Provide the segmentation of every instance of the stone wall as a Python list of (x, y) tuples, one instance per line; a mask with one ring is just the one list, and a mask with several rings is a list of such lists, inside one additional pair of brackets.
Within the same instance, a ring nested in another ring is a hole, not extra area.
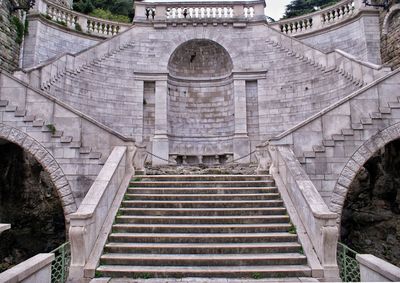
[(361, 17), (339, 26), (333, 27), (327, 30), (322, 30), (313, 34), (301, 36), (298, 37), (301, 41), (325, 52), (330, 52), (336, 49), (340, 49), (357, 57), (362, 60), (377, 64), (381, 64), (380, 51), (380, 32), (378, 11), (366, 14)]
[(94, 36), (90, 36), (74, 31), (68, 29), (58, 24), (50, 22), (38, 15), (28, 15), (29, 25), (29, 35), (26, 36), (24, 44), (23, 67), (28, 68), (39, 64), (67, 52), (74, 54), (96, 44), (103, 40)]
[(381, 54), (383, 63), (388, 65), (395, 69), (400, 68), (400, 4), (396, 4), (398, 5), (392, 6), (390, 13), (382, 11), (380, 15), (380, 22), (383, 27), (383, 30), (381, 34)]
[(17, 29), (16, 25), (12, 22), (12, 18), (15, 17), (21, 21), (22, 17), (20, 13), (16, 12), (11, 14), (12, 10), (12, 5), (10, 0), (4, 0), (0, 2), (0, 68), (10, 72), (14, 71), (19, 66), (19, 62), (20, 44), (16, 41), (17, 35)]

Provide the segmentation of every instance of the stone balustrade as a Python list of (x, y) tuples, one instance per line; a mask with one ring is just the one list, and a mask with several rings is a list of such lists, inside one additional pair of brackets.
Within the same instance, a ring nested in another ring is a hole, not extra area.
[(210, 2), (206, 1), (184, 2), (186, 3), (179, 2), (135, 1), (135, 17), (134, 21), (179, 21), (204, 21), (208, 20), (215, 21), (222, 21), (242, 19), (247, 20), (265, 20), (264, 11), (264, 1), (255, 0), (251, 1), (238, 1)]
[(294, 153), (289, 146), (269, 146), (269, 150), (272, 161), (272, 166), (270, 170), (275, 179), (281, 180), (283, 185), (286, 189), (301, 221), (308, 235), (310, 241), (316, 253), (321, 266), (323, 267), (324, 277), (325, 281), (339, 281), (339, 272), (336, 257), (336, 249), (338, 238), (338, 229), (336, 225), (337, 214), (330, 211), (317, 190), (297, 159)]
[(113, 150), (85, 197), (81, 204), (76, 212), (70, 215), (70, 223), (69, 236), (71, 244), (71, 262), (69, 278), (70, 282), (77, 282), (84, 277), (84, 266), (88, 263), (91, 254), (95, 248), (96, 240), (100, 235), (101, 230), (106, 220), (112, 206), (115, 198), (121, 186), (126, 188), (127, 184), (123, 180), (129, 180), (133, 173), (131, 169), (131, 162), (128, 158), (132, 158), (132, 154), (127, 154), (127, 147), (121, 146), (116, 146)]
[(44, 14), (52, 20), (69, 28), (72, 29), (93, 35), (103, 37), (111, 37), (115, 35), (128, 29), (132, 25), (125, 23), (120, 23), (112, 21), (97, 18), (82, 14), (71, 10), (62, 6), (46, 0), (37, 0), (34, 8), (38, 13)]
[(357, 15), (362, 9), (362, 5), (361, 0), (344, 0), (335, 5), (326, 8), (311, 14), (280, 21), (273, 23), (270, 26), (275, 29), (280, 31), (285, 34), (292, 35), (299, 35), (308, 33), (316, 31), (344, 21)]

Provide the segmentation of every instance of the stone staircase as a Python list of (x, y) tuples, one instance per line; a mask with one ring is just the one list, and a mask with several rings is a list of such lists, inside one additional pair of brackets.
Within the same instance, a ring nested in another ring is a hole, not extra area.
[(121, 277), (140, 278), (161, 277), (247, 277), (251, 278), (286, 277), (311, 277), (311, 271), (298, 240), (295, 227), (291, 223), (279, 193), (271, 176), (263, 175), (150, 175), (148, 176), (136, 176), (130, 183), (116, 217), (97, 270), (98, 275), (116, 278)]
[(104, 164), (106, 157), (102, 157), (102, 153), (94, 151), (91, 147), (82, 146), (81, 141), (74, 140), (72, 136), (65, 135), (63, 131), (58, 131), (51, 121), (46, 121), (30, 113), (26, 109), (22, 109), (17, 106), (10, 104), (8, 100), (0, 100), (0, 113), (2, 116), (1, 122), (10, 126), (16, 126), (23, 129), (33, 137), (41, 141), (41, 142), (46, 141), (53, 144), (57, 143), (59, 148), (64, 148), (64, 152), (67, 148), (70, 152), (70, 156), (76, 158), (82, 158), (90, 160), (90, 162), (97, 164)]

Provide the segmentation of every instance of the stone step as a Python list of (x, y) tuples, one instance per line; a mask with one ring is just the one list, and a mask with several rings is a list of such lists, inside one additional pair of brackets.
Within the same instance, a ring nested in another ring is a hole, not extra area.
[(246, 193), (244, 194), (265, 193), (278, 193), (277, 187), (236, 187), (228, 188), (230, 187), (216, 188), (207, 187), (205, 188), (198, 187), (190, 188), (186, 188), (182, 187), (180, 188), (128, 188), (127, 191), (128, 194), (214, 194), (218, 193), (223, 194), (241, 194)]
[(116, 233), (189, 233), (254, 233), (277, 232), (288, 232), (292, 225), (287, 223), (268, 223), (266, 224), (207, 224), (209, 225), (201, 224), (114, 224), (112, 230)]
[(101, 256), (100, 263), (102, 265), (127, 265), (138, 266), (142, 265), (149, 266), (212, 266), (227, 265), (231, 266), (254, 265), (298, 265), (306, 263), (306, 257), (298, 253), (275, 253), (243, 254), (164, 254), (137, 254), (113, 253), (111, 254), (105, 254)]
[(209, 201), (170, 201), (148, 200), (124, 200), (122, 203), (122, 207), (132, 207), (139, 208), (143, 207), (172, 208), (223, 208), (221, 207), (230, 208), (244, 208), (267, 207), (276, 207), (283, 206), (283, 201), (279, 199), (269, 200), (245, 201), (241, 200), (235, 201), (230, 200), (230, 201), (213, 200)]
[(124, 266), (116, 265), (114, 266), (99, 266), (97, 270), (99, 272), (104, 276), (119, 277), (128, 277), (132, 278), (144, 274), (149, 274), (153, 277), (167, 278), (170, 277), (176, 278), (189, 277), (218, 277), (222, 278), (245, 277), (251, 278), (255, 273), (261, 277), (275, 277), (279, 278), (284, 277), (296, 277), (311, 276), (311, 270), (308, 266), (302, 265), (295, 265), (251, 266), (240, 266), (233, 268), (230, 266), (209, 266), (205, 267), (201, 266), (196, 267), (194, 266), (166, 266), (162, 267), (150, 266)]
[(109, 241), (114, 242), (159, 243), (243, 243), (248, 242), (252, 243), (267, 242), (297, 242), (297, 235), (284, 232), (277, 232), (273, 233), (211, 233), (205, 234), (177, 233), (173, 234), (167, 233), (111, 233), (109, 236)]
[(124, 215), (141, 215), (164, 216), (217, 216), (240, 215), (281, 215), (286, 213), (286, 209), (283, 207), (270, 207), (264, 208), (235, 208), (231, 209), (227, 208), (199, 208), (195, 209), (191, 208), (120, 208), (118, 212)]
[(105, 246), (105, 253), (141, 253), (164, 254), (237, 254), (243, 254), (250, 253), (254, 254), (259, 253), (294, 253), (300, 251), (301, 245), (295, 242), (272, 242), (268, 243), (107, 243)]
[(4, 107), (8, 106), (9, 102), (8, 100), (0, 100), (0, 107)]
[(255, 181), (144, 181), (130, 182), (130, 187), (249, 187), (262, 186), (266, 187), (274, 185), (274, 181), (270, 180), (259, 180)]
[(132, 181), (190, 181), (245, 181), (269, 180), (273, 180), (271, 175), (135, 175), (132, 179)]
[(121, 216), (117, 216), (115, 220), (117, 224), (118, 223), (141, 224), (252, 224), (275, 223), (289, 223), (289, 216), (285, 215), (256, 215), (234, 216), (163, 216), (123, 215)]
[(176, 200), (182, 200), (180, 201), (187, 200), (268, 200), (279, 199), (280, 195), (277, 193), (262, 193), (264, 194), (257, 193), (259, 194), (146, 194), (148, 195), (140, 194), (126, 194), (124, 198), (126, 200), (163, 200), (167, 201)]

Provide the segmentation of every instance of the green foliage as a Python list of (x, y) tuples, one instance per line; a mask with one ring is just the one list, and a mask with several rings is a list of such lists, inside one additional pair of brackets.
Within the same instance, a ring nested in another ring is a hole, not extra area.
[(252, 274), (252, 278), (257, 280), (262, 278), (261, 274), (257, 272), (256, 272)]
[[(74, 0), (73, 9), (79, 12), (92, 15), (98, 17), (111, 20), (125, 22), (131, 22), (133, 18), (133, 0)], [(126, 16), (120, 19), (118, 16)], [(95, 11), (99, 9), (104, 11)]]
[(50, 124), (46, 125), (46, 126), (53, 135), (54, 135), (56, 131), (56, 127), (52, 124)]
[(11, 20), (11, 22), (14, 26), (16, 30), (17, 36), (15, 40), (17, 44), (21, 44), (23, 39), (24, 31), (25, 30), (24, 25), (17, 16), (13, 16)]
[(339, 0), (292, 0), (286, 7), (286, 9), (285, 14), (283, 18), (290, 18), (295, 17), (314, 12), (319, 9), (321, 9), (339, 2)]
[(134, 279), (148, 279), (152, 278), (152, 275), (148, 273), (138, 273), (133, 275)]
[(24, 35), (28, 35), (29, 33), (29, 22), (26, 18), (25, 20), (24, 29)]
[(297, 232), (296, 226), (291, 223), (290, 222), (291, 226), (289, 229), (288, 233), (292, 234), (296, 234)]
[(82, 28), (80, 24), (79, 23), (75, 23), (75, 30), (81, 32), (82, 32)]
[(117, 15), (112, 13), (108, 10), (106, 10), (98, 8), (99, 9), (94, 9), (89, 15), (94, 17), (109, 20), (114, 21), (127, 23), (131, 22), (130, 18), (126, 16), (122, 15)]

